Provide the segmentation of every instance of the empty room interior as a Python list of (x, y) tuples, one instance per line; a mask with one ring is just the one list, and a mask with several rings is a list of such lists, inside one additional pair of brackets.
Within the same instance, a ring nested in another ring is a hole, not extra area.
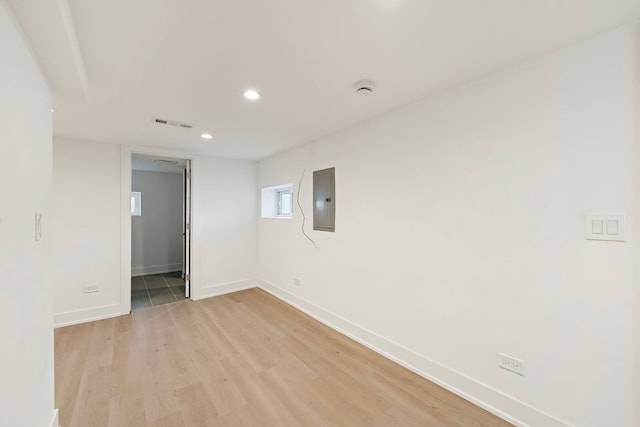
[(326, 1), (176, 0), (0, 0), (0, 152), (6, 160), (0, 171), (0, 268), (3, 278), (0, 420), (1, 427), (186, 426), (425, 426), (640, 427), (640, 228), (635, 220), (640, 213), (640, 0), (473, 1), (361, 0)]

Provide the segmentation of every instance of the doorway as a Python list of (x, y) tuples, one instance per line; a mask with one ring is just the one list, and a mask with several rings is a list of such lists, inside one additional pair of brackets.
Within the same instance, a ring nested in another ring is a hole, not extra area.
[(186, 159), (133, 153), (131, 160), (131, 310), (161, 305), (183, 300), (190, 296), (190, 242), (191, 190), (190, 161)]

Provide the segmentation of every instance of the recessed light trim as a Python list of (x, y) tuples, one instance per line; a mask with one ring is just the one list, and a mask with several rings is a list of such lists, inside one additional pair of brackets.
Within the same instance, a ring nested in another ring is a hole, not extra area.
[(260, 98), (260, 94), (256, 91), (251, 89), (244, 91), (244, 97), (247, 99), (252, 100), (256, 100)]
[(354, 83), (354, 86), (357, 94), (364, 95), (369, 95), (373, 93), (375, 88), (375, 82), (374, 82), (370, 80), (361, 80)]
[(210, 134), (208, 133), (205, 133), (201, 134), (201, 136), (203, 139), (209, 140), (213, 138), (214, 137)]

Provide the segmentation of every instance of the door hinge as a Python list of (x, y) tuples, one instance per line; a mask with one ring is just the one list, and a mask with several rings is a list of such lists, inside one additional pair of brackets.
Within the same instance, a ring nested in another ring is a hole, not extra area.
[(186, 274), (185, 279), (185, 280), (189, 281), (191, 280), (191, 276), (190, 274)]
[(190, 231), (190, 223), (187, 223), (186, 226), (186, 230), (189, 231)]

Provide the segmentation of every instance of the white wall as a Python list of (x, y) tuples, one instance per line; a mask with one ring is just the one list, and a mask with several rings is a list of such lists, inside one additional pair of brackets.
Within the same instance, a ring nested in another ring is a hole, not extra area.
[(161, 273), (182, 270), (183, 260), (183, 177), (181, 173), (171, 173), (140, 171), (132, 171), (132, 191), (141, 192), (142, 210), (142, 216), (131, 217), (132, 238), (131, 243), (132, 250), (131, 262), (133, 275), (140, 275)]
[[(118, 314), (120, 309), (120, 147), (116, 145), (54, 138), (53, 177), (54, 272), (55, 282), (54, 309), (56, 316), (56, 324), (63, 324), (80, 319), (85, 319)], [(99, 285), (99, 293), (83, 293), (84, 285)]]
[[(640, 286), (638, 285), (640, 282), (640, 227), (632, 227), (633, 245), (634, 249), (633, 258), (635, 260), (633, 284), (635, 295), (633, 299), (633, 322), (632, 335), (634, 338), (634, 348), (632, 353), (632, 357), (634, 361), (633, 371), (631, 372), (634, 382), (632, 399), (634, 411), (634, 425), (640, 425), (640, 405), (636, 403), (640, 401)], [(640, 116), (637, 112), (633, 115), (635, 127), (635, 152), (634, 187), (634, 208), (637, 216), (640, 211), (640, 149)], [(632, 95), (634, 96), (636, 108), (640, 108), (640, 84), (636, 83)], [(636, 46), (635, 65), (634, 70), (640, 70), (640, 46)], [(635, 25), (635, 39), (640, 41), (640, 25)]]
[[(0, 115), (2, 122), (0, 129), (0, 156), (5, 160), (0, 172), (0, 270), (2, 274), (1, 286), (3, 293), (0, 315), (0, 336), (2, 340), (0, 355), (0, 426), (51, 427), (56, 419), (54, 408), (53, 361), (52, 284), (50, 271), (52, 250), (51, 217), (51, 98), (50, 91), (4, 1), (0, 1)], [(42, 213), (42, 240), (35, 242), (35, 212)]]
[(193, 216), (194, 226), (193, 243), (198, 247), (195, 263), (200, 270), (195, 273), (201, 284), (200, 289), (195, 289), (195, 298), (201, 298), (217, 295), (239, 289), (256, 286), (257, 276), (257, 223), (258, 213), (257, 162), (223, 159), (201, 156), (193, 160), (193, 195), (195, 203)]
[[(635, 228), (637, 116), (640, 112), (636, 101), (638, 36), (630, 26), (584, 42), (337, 133), (314, 143), (301, 195), (308, 216), (312, 212), (311, 171), (336, 167), (336, 233), (312, 232), (311, 221), (306, 224), (320, 250), (316, 250), (300, 233), (301, 217), (297, 208), (293, 222), (259, 219), (259, 275), (262, 287), (292, 302), (320, 318), (512, 420), (533, 425), (632, 426), (632, 409), (640, 400), (632, 400), (632, 333), (634, 287), (631, 243), (584, 241), (584, 212), (625, 212)], [(304, 166), (308, 146), (259, 162), (259, 187), (297, 181)], [(526, 377), (514, 375), (495, 366), (498, 350), (525, 360)], [(293, 286), (296, 277), (303, 286)]]
[[(122, 234), (121, 230), (122, 194), (121, 146), (117, 145), (55, 138), (54, 146), (55, 320), (57, 326), (82, 322), (121, 314), (121, 252)], [(255, 285), (257, 277), (257, 162), (219, 159), (196, 155), (193, 160), (193, 221), (194, 269), (193, 295), (196, 299)], [(101, 287), (98, 293), (83, 294), (82, 286), (96, 283)], [(123, 277), (129, 277), (129, 269)]]

